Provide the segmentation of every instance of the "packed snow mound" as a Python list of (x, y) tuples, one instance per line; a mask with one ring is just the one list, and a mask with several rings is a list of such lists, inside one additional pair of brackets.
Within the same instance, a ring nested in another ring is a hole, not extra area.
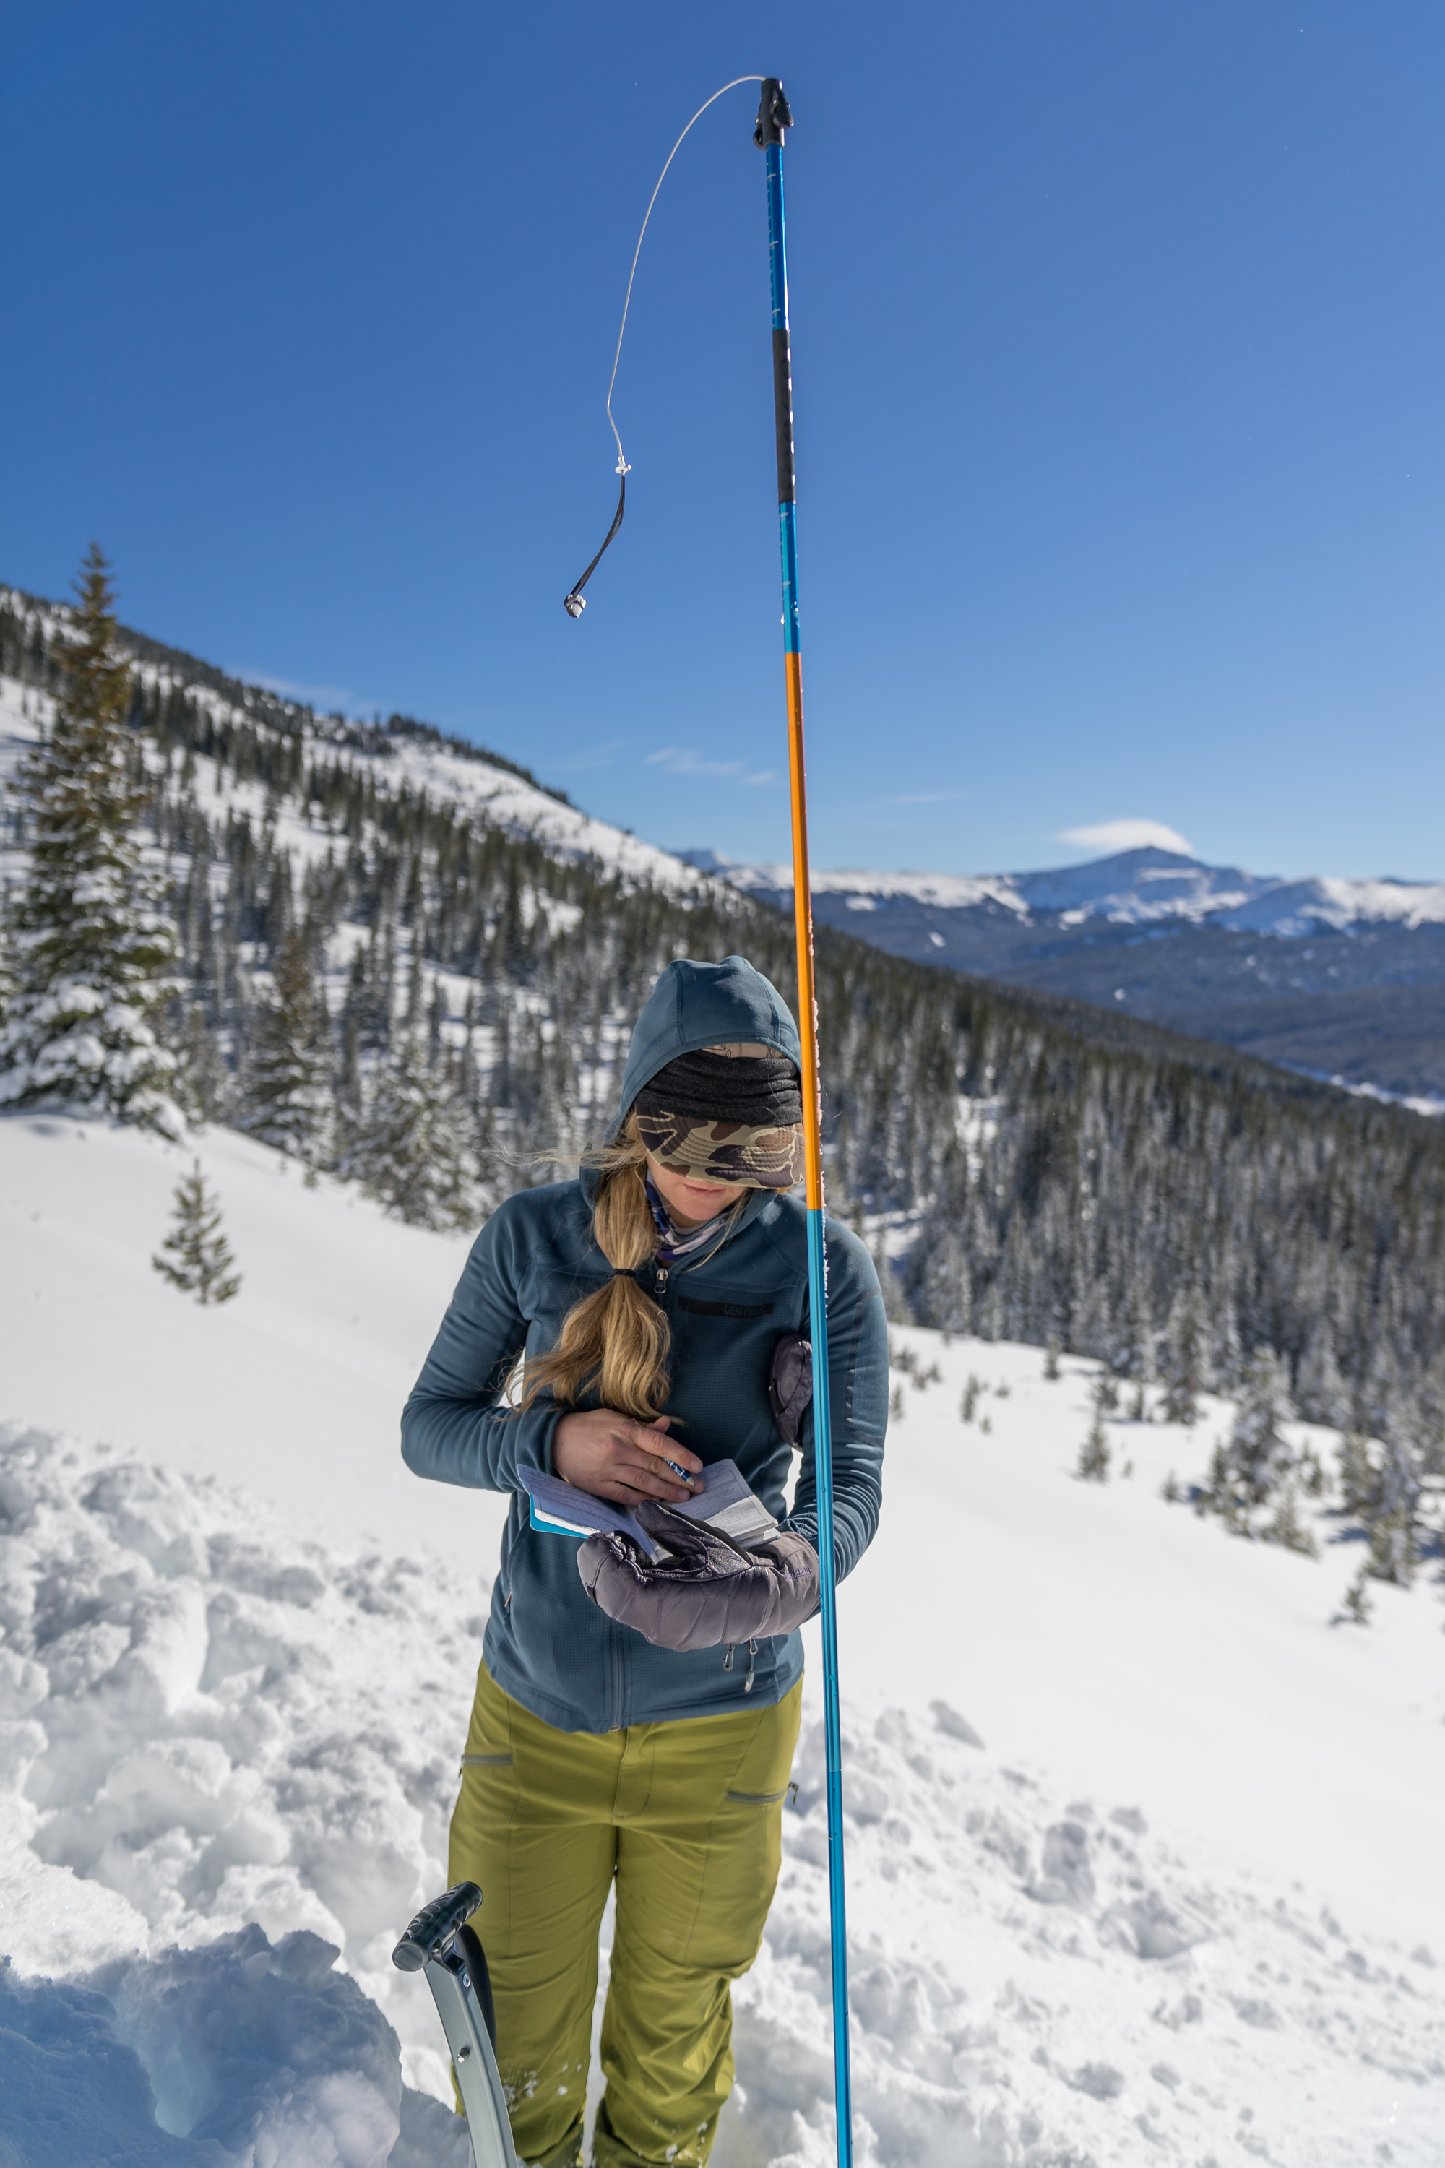
[[(13, 1425), (0, 1429), (0, 1903), (13, 1969), (0, 1980), (0, 2159), (24, 2162), (363, 2164), (461, 2161), (438, 2028), (424, 1986), (390, 1967), (389, 1948), (418, 1902), (445, 1885), (445, 1833), (482, 1627), (477, 1587), (443, 1568), (326, 1550), (211, 1478), (146, 1466), (108, 1449)], [(1075, 1797), (1033, 1768), (996, 1759), (966, 1709), (938, 1696), (927, 1709), (849, 1706), (846, 1786), (858, 2168), (1130, 2168), (1144, 2157), (1177, 2168), (1265, 2159), (1297, 2168), (1422, 2167), (1438, 2162), (1445, 1979), (1430, 1957), (1348, 1929), (1301, 1887), (1282, 1888), (1150, 1829), (1130, 1798)], [(785, 1825), (784, 1871), (759, 1965), (737, 1990), (739, 2088), (718, 2140), (717, 2168), (827, 2168), (833, 2159), (826, 1818), (820, 1718), (811, 1704)]]
[(141, 1465), (37, 1431), (0, 1425), (0, 1781), (4, 1788), (4, 1947), (19, 1972), (74, 1975), (113, 1955), (157, 1953), (256, 1925), (277, 1942), (299, 1929), (333, 1946), (376, 2004), (396, 2003), (423, 2082), (440, 2095), (447, 2071), (428, 2002), (390, 1966), (390, 1949), (418, 1904), (445, 1886), (446, 1829), (481, 1637), (478, 1587), (392, 1555), (335, 1556), (291, 1537), (275, 1518), (207, 1478)]
[(106, 2163), (108, 2168), (234, 2168), (472, 2168), (465, 2128), (447, 2107), (403, 2085), (396, 2034), (355, 1982), (334, 1970), (336, 1947), (303, 1930), (272, 1944), (255, 1925), (195, 1949), (172, 1949), (153, 1961), (113, 1960), (82, 1985), (55, 1979), (23, 1980), (0, 1968), (0, 2158), (31, 2168), (75, 2168), (75, 2163)]

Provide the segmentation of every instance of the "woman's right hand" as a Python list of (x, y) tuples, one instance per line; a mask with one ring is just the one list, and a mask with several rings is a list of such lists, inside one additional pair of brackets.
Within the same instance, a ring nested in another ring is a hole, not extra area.
[(684, 1484), (666, 1462), (673, 1461), (692, 1475), (700, 1475), (703, 1465), (696, 1455), (667, 1436), (668, 1415), (649, 1426), (608, 1408), (569, 1412), (559, 1420), (554, 1434), (553, 1459), (555, 1473), (590, 1494), (630, 1508), (649, 1498), (678, 1503), (696, 1494), (696, 1484)]

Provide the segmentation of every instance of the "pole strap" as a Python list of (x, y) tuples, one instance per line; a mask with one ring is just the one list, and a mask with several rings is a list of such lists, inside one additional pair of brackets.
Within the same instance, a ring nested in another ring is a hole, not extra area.
[(719, 88), (693, 113), (671, 148), (648, 201), (630, 267), (616, 347), (605, 402), (607, 420), (617, 447), (616, 473), (620, 479), (619, 496), (613, 521), (598, 551), (564, 599), (564, 608), (574, 621), (579, 620), (586, 606), (582, 591), (619, 530), (624, 517), (626, 476), (631, 470), (625, 456), (621, 436), (611, 409), (640, 252), (651, 216), (666, 175), (688, 133), (705, 112), (730, 90), (745, 83), (765, 81), (761, 76), (749, 75), (734, 79)]

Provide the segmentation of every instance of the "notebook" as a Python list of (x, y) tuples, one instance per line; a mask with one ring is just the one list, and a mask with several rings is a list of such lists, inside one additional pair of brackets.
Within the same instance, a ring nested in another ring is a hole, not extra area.
[[(667, 1555), (666, 1546), (646, 1532), (633, 1509), (596, 1497), (558, 1477), (525, 1466), (519, 1472), (530, 1501), (531, 1524), (542, 1531), (579, 1536), (611, 1531), (628, 1535), (654, 1563)], [(684, 1501), (666, 1501), (674, 1511), (689, 1518), (704, 1521), (745, 1549), (753, 1548), (776, 1535), (778, 1522), (749, 1487), (733, 1460), (726, 1459), (707, 1465), (702, 1472), (702, 1488)]]

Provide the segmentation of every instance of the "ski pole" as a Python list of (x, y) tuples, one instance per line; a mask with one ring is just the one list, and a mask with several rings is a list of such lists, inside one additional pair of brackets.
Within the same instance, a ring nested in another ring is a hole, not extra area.
[(794, 123), (780, 80), (764, 78), (754, 138), (765, 153), (771, 278), (772, 338), (793, 855), (794, 904), (801, 1045), (813, 1383), (814, 1459), (818, 1514), (825, 1715), (834, 2056), (838, 2162), (848, 2168), (853, 2162), (840, 1717), (826, 1296), (825, 1209), (821, 1141), (821, 1102), (806, 805), (797, 577), (796, 511), (783, 174), (784, 132)]

